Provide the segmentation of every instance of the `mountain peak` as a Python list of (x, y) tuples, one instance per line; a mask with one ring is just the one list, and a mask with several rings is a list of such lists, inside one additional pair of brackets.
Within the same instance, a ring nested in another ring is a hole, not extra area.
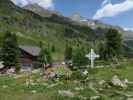
[(0, 8), (3, 7), (7, 8), (4, 6), (13, 7), (13, 5), (14, 5), (12, 1), (8, 0), (0, 0)]
[(37, 4), (30, 4), (28, 5), (23, 7), (23, 8), (31, 11), (43, 17), (49, 17), (53, 14), (61, 15), (60, 14), (60, 13), (56, 11), (52, 11), (44, 8)]
[(9, 0), (0, 0), (0, 12), (4, 14), (10, 14), (16, 10), (17, 10), (17, 8), (13, 2)]
[(79, 12), (75, 12), (74, 14), (69, 17), (71, 19), (75, 21), (80, 21), (84, 19), (80, 14)]

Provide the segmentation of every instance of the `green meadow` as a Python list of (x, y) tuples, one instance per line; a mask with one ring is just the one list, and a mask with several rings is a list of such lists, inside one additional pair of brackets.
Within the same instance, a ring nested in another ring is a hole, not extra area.
[[(53, 79), (45, 80), (44, 77), (40, 74), (41, 72), (40, 71), (34, 72), (30, 75), (30, 74), (26, 72), (22, 72), (16, 75), (1, 75), (0, 78), (0, 100), (90, 100), (90, 98), (94, 96), (94, 97), (98, 95), (99, 99), (91, 99), (94, 100), (129, 100), (127, 99), (133, 97), (133, 83), (132, 85), (133, 79), (132, 75), (133, 71), (133, 64), (131, 60), (130, 63), (122, 63), (121, 65), (107, 68), (91, 69), (89, 69), (89, 73), (87, 77), (88, 77), (86, 81), (85, 81), (78, 79), (70, 80), (72, 79), (67, 80), (63, 79), (59, 80), (51, 80)], [(118, 76), (121, 80), (128, 79), (129, 83), (130, 81), (132, 83), (127, 85), (129, 86), (126, 88), (124, 88), (112, 86), (109, 87), (105, 85), (101, 85), (98, 83), (102, 80), (104, 80), (108, 83), (109, 83), (114, 75), (118, 75)], [(73, 93), (73, 97), (71, 97), (64, 95), (60, 94), (59, 91), (69, 91), (72, 95)], [(66, 72), (70, 73), (72, 72), (67, 69), (57, 69), (59, 73), (66, 73)], [(29, 84), (26, 83), (29, 82)]]

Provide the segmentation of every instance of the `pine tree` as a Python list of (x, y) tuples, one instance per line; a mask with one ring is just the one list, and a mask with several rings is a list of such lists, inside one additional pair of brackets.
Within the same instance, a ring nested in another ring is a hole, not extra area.
[(106, 55), (107, 54), (106, 51), (106, 47), (104, 42), (100, 42), (99, 47), (99, 52), (100, 58), (101, 60), (105, 60), (107, 58)]
[(52, 45), (51, 50), (54, 54), (55, 51), (55, 47), (56, 46)]
[(75, 69), (81, 69), (85, 67), (88, 63), (88, 60), (85, 56), (86, 53), (85, 53), (84, 49), (83, 49), (79, 47), (75, 50), (74, 51), (72, 59), (73, 65), (73, 66), (77, 68)]
[(67, 44), (65, 48), (65, 52), (64, 57), (65, 55), (65, 61), (69, 61), (72, 60), (72, 47)]
[(16, 34), (12, 34), (12, 37), (14, 41), (13, 45), (14, 43), (14, 49), (15, 53), (14, 57), (15, 55), (15, 60), (14, 58), (16, 72), (18, 72), (19, 71), (21, 67), (20, 66), (20, 52), (18, 43)]
[(45, 67), (43, 66), (46, 65), (47, 62), (46, 57), (45, 51), (42, 47), (41, 50), (37, 60), (37, 67), (41, 68)]
[(115, 57), (119, 57), (120, 53), (121, 55), (121, 51), (122, 47), (121, 49), (122, 45), (122, 39), (121, 35), (117, 30), (113, 29), (109, 29), (107, 33), (105, 35), (105, 45), (106, 51), (105, 49), (106, 53), (105, 51), (106, 55), (106, 58), (109, 59), (113, 59)]
[(48, 49), (46, 49), (45, 52), (46, 54), (47, 64), (49, 64), (49, 66), (52, 66), (52, 58), (51, 51)]
[(52, 59), (51, 52), (48, 50), (50, 49), (46, 49), (42, 47), (40, 53), (38, 57), (37, 66), (40, 68), (46, 67), (44, 65), (50, 64), (48, 65), (52, 66)]
[(3, 37), (2, 51), (2, 60), (4, 65), (7, 69), (10, 68), (15, 67), (16, 71), (19, 71), (20, 70), (19, 59), (19, 47), (17, 41), (17, 36), (14, 34), (9, 33), (11, 32), (6, 32), (4, 38)]

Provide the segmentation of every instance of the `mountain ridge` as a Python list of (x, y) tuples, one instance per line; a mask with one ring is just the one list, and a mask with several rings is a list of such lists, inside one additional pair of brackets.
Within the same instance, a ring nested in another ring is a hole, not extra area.
[[(67, 17), (71, 19), (71, 20), (76, 22), (82, 25), (86, 25), (92, 28), (92, 29), (96, 29), (98, 27), (102, 27), (100, 26), (107, 28), (115, 28), (120, 31), (125, 32), (132, 32), (133, 34), (133, 31), (129, 30), (125, 30), (125, 29), (119, 26), (114, 25), (106, 24), (98, 20), (88, 19), (84, 17), (81, 16), (80, 13), (76, 12), (77, 13), (73, 13), (71, 16)], [(53, 15), (51, 14), (56, 14), (60, 16), (63, 16), (58, 12), (52, 11), (45, 9), (40, 6), (36, 4), (30, 4), (28, 5), (22, 8), (24, 8), (28, 10), (32, 11), (42, 16), (43, 17), (49, 17)], [(42, 14), (43, 15), (40, 14), (41, 12)], [(46, 16), (45, 14), (46, 11)], [(44, 16), (43, 14), (44, 12)]]
[(51, 10), (45, 9), (37, 4), (30, 4), (23, 7), (23, 8), (27, 10), (29, 10), (43, 17), (49, 17), (53, 15), (53, 14), (62, 15), (60, 13), (54, 10)]

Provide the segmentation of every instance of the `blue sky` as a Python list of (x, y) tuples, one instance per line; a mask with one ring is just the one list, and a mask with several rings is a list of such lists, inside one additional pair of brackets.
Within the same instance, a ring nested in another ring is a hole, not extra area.
[(65, 16), (70, 16), (74, 13), (77, 12), (81, 14), (81, 16), (85, 17), (89, 19), (96, 19), (104, 22), (105, 23), (111, 24), (113, 25), (117, 25), (125, 28), (129, 28), (133, 29), (133, 0), (11, 0), (13, 1), (17, 4), (18, 2), (19, 6), (21, 3), (21, 6), (26, 5), (29, 3), (37, 3), (43, 7), (45, 8), (57, 10), (58, 11)]
[[(96, 13), (98, 9), (103, 8), (101, 7), (104, 0), (56, 0), (54, 1), (55, 7), (55, 9), (61, 12), (63, 15), (68, 16), (72, 15), (74, 12), (78, 12), (83, 16), (87, 18), (92, 19), (93, 17)], [(102, 18), (98, 19), (106, 23), (108, 23), (114, 25), (118, 25), (122, 27), (128, 28), (132, 28), (133, 30), (133, 9), (132, 9), (128, 11), (126, 11), (124, 12), (114, 16)], [(126, 0), (112, 0), (112, 2), (111, 0), (112, 4), (116, 4), (124, 2)]]

